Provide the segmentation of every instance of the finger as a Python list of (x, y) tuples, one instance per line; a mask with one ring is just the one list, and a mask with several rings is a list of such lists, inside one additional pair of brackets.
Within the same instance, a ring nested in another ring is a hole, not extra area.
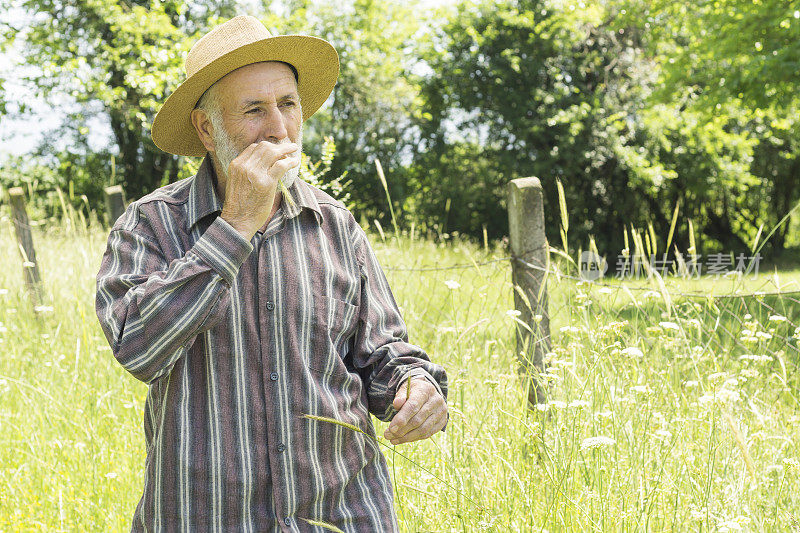
[(402, 434), (405, 434), (408, 430), (406, 426), (409, 420), (416, 415), (425, 403), (425, 399), (420, 397), (412, 392), (412, 396), (410, 398), (393, 418), (392, 422), (386, 431), (385, 436), (388, 439), (394, 438)]
[(237, 158), (241, 157), (243, 161), (255, 168), (259, 169), (263, 172), (270, 168), (276, 161), (285, 157), (300, 148), (294, 143), (282, 144), (278, 144), (266, 141), (260, 141), (250, 145), (241, 152)]
[(440, 396), (434, 390), (432, 395), (426, 387), (418, 387), (412, 390), (411, 396), (400, 411), (395, 416), (388, 429), (389, 438), (393, 438), (402, 436), (422, 424), (430, 415), (434, 410), (440, 408), (443, 403)]
[(401, 386), (397, 389), (396, 395), (393, 401), (393, 406), (398, 412), (404, 404), (410, 397), (411, 390), (413, 383), (414, 378), (413, 376), (410, 378), (405, 380)]
[(446, 411), (442, 410), (438, 410), (430, 415), (421, 425), (402, 436), (394, 438), (390, 441), (393, 445), (412, 442), (428, 438), (436, 433), (443, 428), (446, 421)]
[(272, 178), (278, 180), (284, 176), (289, 169), (296, 167), (300, 164), (299, 158), (293, 157), (286, 157), (288, 158), (281, 159), (275, 162), (266, 173)]
[(265, 153), (269, 155), (273, 162), (297, 151), (300, 148), (294, 143), (279, 144), (266, 141), (262, 141), (257, 144), (255, 152), (261, 154), (263, 158)]

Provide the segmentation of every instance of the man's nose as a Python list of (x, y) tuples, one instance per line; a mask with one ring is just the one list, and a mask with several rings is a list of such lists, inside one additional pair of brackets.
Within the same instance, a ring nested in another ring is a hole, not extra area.
[(285, 118), (276, 104), (268, 107), (264, 122), (261, 129), (260, 136), (262, 139), (270, 142), (277, 143), (288, 136), (288, 131), (285, 122)]

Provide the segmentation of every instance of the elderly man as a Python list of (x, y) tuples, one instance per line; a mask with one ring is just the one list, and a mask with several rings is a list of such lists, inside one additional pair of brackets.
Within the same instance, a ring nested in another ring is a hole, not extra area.
[[(342, 204), (297, 177), (304, 121), (320, 107), (330, 93), (338, 75), (338, 55), (326, 41), (308, 36), (272, 36), (255, 18), (238, 16), (199, 39), (186, 58), (187, 78), (165, 102), (151, 127), (154, 143), (169, 153), (205, 157), (197, 175), (162, 188), (132, 203), (112, 228), (97, 280), (97, 315), (117, 360), (129, 372), (149, 385), (143, 421), (147, 446), (144, 491), (133, 518), (133, 531), (321, 531), (320, 521), (347, 531), (396, 531), (391, 480), (368, 413), (391, 423), (384, 436), (395, 444), (426, 438), (444, 428), (447, 420), (445, 372), (418, 347), (408, 343), (407, 331), (384, 275), (361, 228)], [(314, 417), (333, 419), (358, 427), (361, 432)]]

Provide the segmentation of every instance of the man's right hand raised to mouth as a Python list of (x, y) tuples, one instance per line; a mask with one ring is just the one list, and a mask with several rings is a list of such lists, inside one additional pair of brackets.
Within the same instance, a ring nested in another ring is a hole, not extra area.
[(288, 170), (301, 164), (299, 157), (288, 157), (299, 148), (295, 143), (279, 144), (266, 141), (262, 141), (248, 145), (230, 164), (225, 187), (225, 199), (220, 216), (249, 241), (256, 232), (264, 225), (271, 215), (279, 181)]

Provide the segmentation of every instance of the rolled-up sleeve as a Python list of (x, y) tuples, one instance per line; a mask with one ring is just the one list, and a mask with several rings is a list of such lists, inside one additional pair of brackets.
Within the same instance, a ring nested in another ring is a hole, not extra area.
[(407, 379), (418, 376), (427, 378), (447, 400), (447, 376), (443, 367), (432, 362), (423, 348), (410, 343), (406, 327), (386, 278), (362, 229), (353, 221), (351, 237), (354, 241), (361, 277), (361, 287), (358, 330), (354, 342), (353, 361), (365, 377), (370, 412), (382, 421), (390, 421), (396, 413), (392, 403), (399, 386)]
[(133, 203), (111, 232), (96, 280), (96, 313), (115, 357), (121, 365), (139, 380), (149, 383), (168, 373), (191, 345), (198, 334), (212, 327), (225, 315), (230, 303), (230, 288), (242, 264), (254, 247), (219, 216), (183, 257), (167, 261), (147, 218), (142, 216)]

